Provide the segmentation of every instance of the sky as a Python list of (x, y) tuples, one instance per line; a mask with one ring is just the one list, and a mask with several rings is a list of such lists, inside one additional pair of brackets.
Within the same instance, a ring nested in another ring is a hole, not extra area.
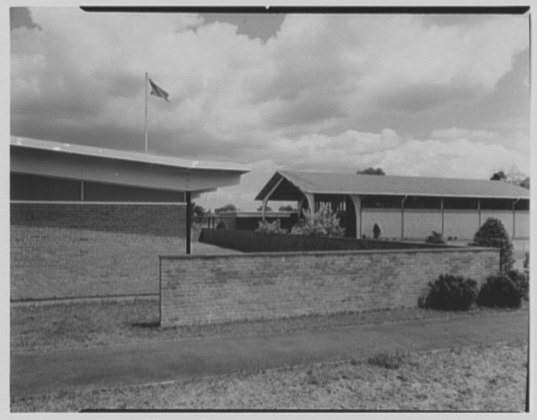
[(260, 204), (254, 198), (277, 169), (354, 173), (368, 167), (380, 167), (389, 175), (426, 176), (489, 179), (495, 171), (516, 169), (528, 175), (530, 171), (530, 81), (529, 20), (528, 15), (296, 14), (156, 14), (86, 13), (77, 8), (51, 7), (43, 8), (13, 8), (10, 13), (11, 83), (11, 135), (144, 152), (144, 73), (170, 94), (169, 103), (152, 95), (149, 99), (149, 152), (198, 160), (225, 161), (251, 165), (252, 171), (243, 177), (241, 184), (203, 195), (195, 201), (210, 210), (232, 202), (242, 210), (255, 210)]

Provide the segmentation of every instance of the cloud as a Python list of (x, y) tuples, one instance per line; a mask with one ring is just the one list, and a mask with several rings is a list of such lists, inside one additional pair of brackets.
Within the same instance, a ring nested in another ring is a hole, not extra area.
[[(475, 17), (470, 24), (458, 24), (456, 19), (444, 22), (417, 15), (286, 15), (277, 33), (261, 38), (248, 36), (234, 24), (203, 20), (198, 14), (88, 14), (76, 8), (31, 8), (31, 24), (15, 24), (11, 32), (11, 134), (121, 149), (144, 150), (144, 72), (171, 94), (169, 104), (156, 97), (149, 97), (150, 151), (197, 159), (265, 162), (261, 173), (256, 165), (241, 187), (255, 194), (261, 179), (277, 167), (310, 170), (354, 171), (369, 166), (380, 166), (392, 174), (484, 177), (492, 166), (516, 165), (527, 169), (527, 123), (511, 113), (508, 120), (475, 120), (471, 126), (461, 119), (471, 114), (472, 104), (486, 110), (487, 100), (495, 94), (513, 67), (515, 58), (528, 49), (528, 17)], [(518, 133), (508, 131), (516, 120)], [(240, 192), (240, 201), (250, 193)], [(506, 128), (491, 128), (492, 123)]]
[(499, 133), (497, 132), (482, 130), (472, 130), (461, 128), (452, 127), (448, 129), (439, 129), (431, 131), (431, 137), (442, 140), (453, 140), (461, 138), (484, 141), (489, 140), (495, 140), (499, 138)]

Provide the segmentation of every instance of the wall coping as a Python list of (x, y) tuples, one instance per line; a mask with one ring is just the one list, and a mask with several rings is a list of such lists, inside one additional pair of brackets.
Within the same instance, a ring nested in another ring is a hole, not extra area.
[(429, 253), (452, 252), (500, 252), (500, 248), (488, 247), (449, 246), (451, 247), (431, 248), (417, 248), (399, 249), (351, 250), (312, 251), (267, 252), (245, 253), (213, 254), (183, 255), (159, 255), (159, 261), (166, 260), (203, 259), (233, 258), (244, 257), (270, 257), (274, 258), (300, 256), (321, 256), (340, 255), (387, 254), (394, 253), (399, 254), (424, 252)]
[(186, 202), (135, 202), (127, 201), (123, 202), (119, 201), (112, 202), (106, 201), (63, 201), (59, 200), (51, 201), (15, 200), (11, 200), (9, 204), (22, 204), (55, 205), (115, 205), (119, 206), (126, 205), (138, 205), (136, 206), (145, 205), (174, 206), (186, 206)]

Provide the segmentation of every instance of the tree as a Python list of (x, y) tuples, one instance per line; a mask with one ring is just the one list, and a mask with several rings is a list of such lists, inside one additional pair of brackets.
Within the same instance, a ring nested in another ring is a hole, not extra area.
[(502, 181), (525, 188), (529, 190), (530, 178), (523, 173), (515, 166), (513, 166), (507, 172), (503, 170), (499, 170), (491, 176), (490, 180), (495, 180)]
[(194, 202), (192, 202), (191, 205), (191, 214), (194, 216), (203, 216), (207, 214), (208, 213), (206, 209), (199, 205)]
[(226, 212), (235, 212), (237, 211), (237, 207), (235, 205), (231, 204), (226, 204), (225, 206), (218, 208), (217, 208), (213, 211), (217, 214), (223, 213)]
[(499, 181), (505, 181), (507, 178), (504, 172), (505, 171), (497, 171), (499, 172), (495, 172), (491, 177), (490, 180)]
[[(269, 206), (267, 206), (265, 210), (265, 211), (269, 212), (267, 211), (272, 211), (272, 208)], [(259, 206), (257, 209), (257, 211), (261, 211), (263, 210), (263, 206)]]
[(294, 207), (290, 205), (284, 205), (286, 206), (281, 206), (279, 207), (279, 211), (287, 211), (289, 212), (296, 211), (298, 210)]
[(514, 262), (513, 253), (513, 246), (506, 230), (502, 223), (499, 219), (492, 218), (488, 218), (475, 234), (474, 237), (473, 246), (492, 247), (500, 248), (500, 271), (504, 273), (511, 270)]
[(374, 175), (378, 175), (383, 176), (381, 175), (386, 175), (382, 168), (378, 168), (368, 167), (370, 168), (365, 168), (367, 169), (357, 171), (357, 174)]

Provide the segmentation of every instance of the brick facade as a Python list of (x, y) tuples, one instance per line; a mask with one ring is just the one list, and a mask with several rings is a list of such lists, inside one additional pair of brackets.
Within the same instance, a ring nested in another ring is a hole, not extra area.
[(479, 284), (499, 268), (499, 251), (492, 249), (470, 248), (461, 249), (357, 251), (253, 254), (216, 256), (160, 257), (161, 306), (161, 325), (165, 327), (171, 326), (213, 323), (237, 320), (270, 319), (311, 314), (322, 314), (402, 307), (416, 307), (419, 295), (425, 291), (428, 283), (444, 272), (474, 278)]
[(183, 253), (185, 249), (185, 204), (107, 203), (89, 203), (11, 202), (10, 250), (11, 254), (11, 301), (39, 299), (131, 295), (158, 293), (158, 254)]

